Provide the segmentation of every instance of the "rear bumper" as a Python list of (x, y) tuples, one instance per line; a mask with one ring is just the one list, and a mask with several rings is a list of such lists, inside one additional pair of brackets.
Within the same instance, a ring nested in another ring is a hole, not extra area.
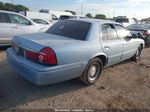
[[(11, 48), (7, 50), (7, 57), (8, 61), (13, 68), (21, 75), (36, 85), (44, 85), (51, 84), (67, 80), (79, 77), (82, 73), (84, 70), (86, 66), (86, 63), (82, 64), (77, 64), (73, 66), (68, 65), (66, 66), (48, 67), (37, 64), (37, 65), (30, 61), (18, 56), (13, 52), (12, 48)], [(45, 69), (45, 72), (44, 69), (42, 67), (46, 68)], [(40, 67), (41, 69), (41, 70), (39, 69)], [(38, 69), (33, 69), (36, 68)]]

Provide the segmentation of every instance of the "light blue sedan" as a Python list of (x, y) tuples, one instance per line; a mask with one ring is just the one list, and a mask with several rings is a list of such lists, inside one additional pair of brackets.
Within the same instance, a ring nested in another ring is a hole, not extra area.
[(17, 72), (28, 80), (37, 85), (45, 85), (55, 83), (72, 79), (76, 78), (80, 78), (86, 85), (90, 85), (96, 82), (100, 76), (102, 69), (120, 62), (130, 58), (136, 61), (140, 59), (141, 52), (144, 47), (144, 40), (140, 39), (135, 35), (131, 35), (129, 31), (124, 28), (121, 24), (115, 22), (90, 19), (80, 19), (76, 20), (72, 19), (73, 20), (63, 20), (56, 23), (44, 33), (40, 33), (24, 35), (14, 37), (12, 41), (13, 46), (7, 50), (7, 57), (9, 62), (12, 66)]

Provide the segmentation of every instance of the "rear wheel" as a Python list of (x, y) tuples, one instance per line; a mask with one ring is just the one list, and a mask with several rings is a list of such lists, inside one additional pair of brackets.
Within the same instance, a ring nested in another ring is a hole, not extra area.
[(83, 74), (80, 78), (83, 83), (89, 86), (89, 85), (93, 84), (97, 81), (100, 76), (103, 66), (101, 59), (97, 58), (95, 58), (91, 60), (88, 64), (84, 72), (83, 73)]
[(141, 45), (136, 52), (136, 53), (131, 59), (134, 61), (139, 61), (140, 59), (141, 53), (143, 48), (142, 47)]
[(146, 47), (150, 47), (150, 36), (146, 38), (145, 41), (145, 45)]

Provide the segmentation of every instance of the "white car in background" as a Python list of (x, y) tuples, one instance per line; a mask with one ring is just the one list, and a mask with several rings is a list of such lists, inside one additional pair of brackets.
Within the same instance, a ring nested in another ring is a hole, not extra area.
[(116, 18), (114, 21), (119, 23), (123, 25), (125, 27), (127, 27), (131, 25), (131, 24), (135, 24), (135, 23), (134, 19), (130, 18)]
[(20, 11), (19, 14), (23, 15), (28, 18), (31, 19), (38, 19), (46, 21), (52, 24), (53, 22), (52, 15), (51, 15), (47, 13), (38, 12), (28, 11)]
[[(44, 23), (42, 22), (44, 21), (46, 21), (50, 23), (51, 25), (57, 22), (60, 16), (63, 15), (67, 15), (71, 16), (73, 15), (69, 12), (57, 11), (46, 10), (42, 9), (44, 10), (40, 10), (40, 12), (28, 11), (20, 11), (19, 14), (26, 16), (26, 17), (31, 19), (34, 20), (32, 19), (36, 20), (34, 22), (38, 23), (36, 22), (38, 22), (39, 25), (39, 22), (42, 23), (40, 22)], [(39, 19), (37, 20), (34, 19)], [(42, 19), (43, 21), (42, 20), (41, 22)]]
[(41, 19), (30, 19), (33, 21), (38, 24), (43, 25), (50, 25), (51, 26), (53, 24), (45, 20)]
[(87, 19), (89, 18), (85, 16), (75, 15), (70, 15), (72, 16), (68, 15), (61, 15), (59, 18), (59, 20), (72, 19)]
[(28, 34), (31, 33), (44, 32), (51, 26), (47, 25), (43, 25), (37, 24), (31, 20), (17, 13), (12, 12), (8, 11), (4, 11), (0, 10), (0, 46), (9, 45), (11, 45), (12, 36), (13, 37), (16, 35)]
[(58, 20), (58, 19), (61, 15), (65, 15), (72, 16), (72, 13), (63, 11), (49, 10), (42, 9), (41, 11), (40, 9), (40, 12), (48, 14), (52, 16), (52, 20)]

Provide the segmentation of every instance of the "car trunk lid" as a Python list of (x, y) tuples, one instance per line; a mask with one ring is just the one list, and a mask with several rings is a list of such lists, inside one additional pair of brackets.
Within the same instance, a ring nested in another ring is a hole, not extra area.
[(33, 50), (39, 52), (42, 48), (47, 47), (49, 47), (55, 50), (56, 49), (62, 45), (67, 44), (75, 43), (79, 41), (80, 40), (77, 40), (65, 37), (52, 34), (42, 33), (35, 33), (37, 34), (32, 34), (17, 36), (15, 38), (14, 37), (12, 42), (19, 46), (24, 48)]

